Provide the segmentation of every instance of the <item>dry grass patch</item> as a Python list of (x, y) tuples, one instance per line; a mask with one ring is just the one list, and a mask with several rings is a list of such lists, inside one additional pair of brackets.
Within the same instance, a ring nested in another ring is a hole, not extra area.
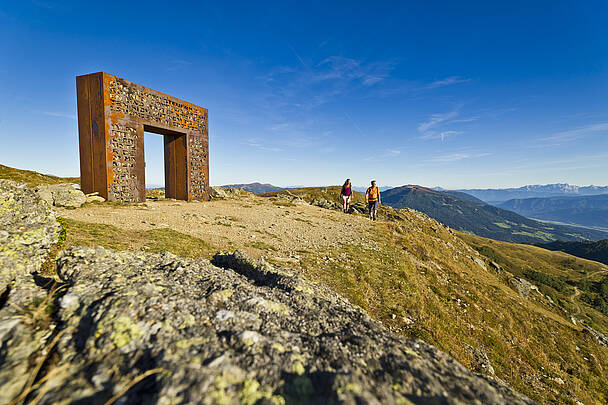
[[(376, 224), (371, 241), (367, 247), (347, 245), (340, 249), (303, 253), (302, 268), (308, 277), (325, 283), (395, 331), (410, 337), (422, 339), (440, 348), (468, 367), (478, 371), (479, 365), (468, 346), (484, 351), (498, 376), (520, 391), (541, 402), (571, 403), (572, 395), (586, 403), (604, 403), (608, 398), (608, 370), (603, 366), (608, 360), (608, 351), (599, 345), (590, 334), (571, 324), (568, 316), (542, 299), (524, 299), (509, 287), (507, 275), (478, 266), (469, 256), (477, 257), (475, 251), (433, 221), (411, 221)], [(534, 262), (534, 256), (530, 255), (527, 262)]]
[(0, 166), (0, 179), (12, 180), (21, 183), (25, 183), (30, 187), (34, 187), (43, 184), (75, 183), (80, 185), (80, 181), (79, 177), (59, 177), (51, 175), (47, 175), (28, 170), (23, 170), (1, 165)]
[(164, 228), (142, 231), (132, 231), (126, 232), (119, 228), (109, 225), (84, 222), (62, 217), (61, 222), (67, 230), (66, 246), (99, 246), (119, 250), (144, 250), (154, 253), (162, 251), (167, 251), (180, 256), (194, 258), (210, 258), (218, 250), (203, 240), (168, 228)]

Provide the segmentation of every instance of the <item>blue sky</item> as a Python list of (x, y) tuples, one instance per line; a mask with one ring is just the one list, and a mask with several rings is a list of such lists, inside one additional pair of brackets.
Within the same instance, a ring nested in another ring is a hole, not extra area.
[[(75, 88), (75, 76), (102, 70), (210, 109), (210, 175), (212, 184), (264, 181), (283, 186), (339, 184), (348, 176), (358, 186), (375, 177), (381, 185), (417, 184), (448, 187), (500, 187), (561, 182), (580, 184), (608, 184), (608, 4), (605, 0), (557, 1), (278, 2), (274, 3), (182, 2), (72, 2), (27, 0), (0, 4), (0, 164), (61, 175), (79, 175)], [(162, 156), (160, 138), (147, 139), (148, 183), (162, 183)]]

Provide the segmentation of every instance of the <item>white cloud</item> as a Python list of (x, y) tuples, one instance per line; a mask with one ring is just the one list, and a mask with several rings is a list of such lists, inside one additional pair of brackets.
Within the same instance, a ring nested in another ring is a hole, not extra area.
[(455, 110), (448, 112), (444, 113), (432, 114), (429, 119), (425, 122), (418, 124), (418, 131), (425, 132), (434, 127), (446, 121), (456, 117), (460, 114), (457, 108)]
[(260, 141), (260, 140), (256, 138), (252, 138), (243, 143), (251, 148), (255, 148), (263, 151), (276, 152), (281, 152), (282, 150), (281, 148), (272, 146), (267, 146)]
[(458, 161), (467, 159), (478, 158), (488, 156), (492, 154), (488, 153), (451, 153), (453, 154), (439, 155), (434, 157), (429, 160), (432, 162), (441, 163), (445, 163)]
[(450, 123), (466, 123), (475, 121), (479, 119), (481, 117), (474, 116), (476, 117), (463, 118), (461, 119), (451, 120)]
[(380, 154), (370, 156), (365, 158), (364, 161), (371, 162), (381, 162), (386, 160), (387, 159), (396, 157), (400, 155), (401, 154), (401, 150), (393, 149), (387, 149), (382, 153), (378, 153)]
[(431, 131), (427, 132), (423, 135), (418, 138), (428, 140), (433, 139), (441, 139), (441, 141), (443, 141), (448, 137), (461, 134), (463, 133), (463, 131), (459, 131), (450, 130), (446, 131), (440, 131), (442, 132)]
[(176, 59), (174, 60), (170, 60), (168, 68), (167, 66), (167, 71), (173, 71), (178, 70), (187, 66), (192, 65), (192, 62), (186, 60)]
[(366, 86), (371, 86), (383, 80), (390, 75), (390, 71), (394, 68), (392, 63), (380, 62), (365, 64), (364, 62), (351, 58), (339, 56), (331, 56), (326, 58), (316, 65), (317, 70), (313, 76), (311, 81), (339, 80), (348, 81), (359, 81)]
[(568, 142), (573, 141), (592, 134), (600, 132), (608, 132), (608, 123), (596, 123), (575, 129), (559, 132), (551, 136), (540, 138), (539, 141), (550, 142)]
[(468, 79), (457, 76), (452, 76), (439, 80), (435, 81), (429, 84), (426, 88), (430, 89), (447, 86), (449, 85), (461, 83), (465, 83), (471, 81), (471, 79)]
[(284, 130), (290, 127), (290, 124), (288, 123), (279, 123), (281, 124), (276, 124), (270, 127), (271, 130), (274, 131), (279, 131)]
[(57, 117), (66, 118), (74, 120), (77, 120), (77, 116), (73, 114), (69, 114), (57, 112), (46, 111), (42, 111), (41, 113), (48, 116)]

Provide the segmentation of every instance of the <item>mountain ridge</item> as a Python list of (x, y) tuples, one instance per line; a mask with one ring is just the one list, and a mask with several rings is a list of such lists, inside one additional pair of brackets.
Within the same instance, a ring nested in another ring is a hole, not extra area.
[(498, 203), (513, 199), (520, 198), (549, 197), (553, 197), (569, 195), (596, 195), (608, 193), (608, 186), (599, 186), (591, 185), (585, 186), (571, 185), (567, 183), (553, 183), (544, 185), (527, 185), (515, 188), (491, 189), (483, 189), (479, 188), (467, 189), (461, 189), (453, 190), (469, 194), (488, 203)]
[(608, 228), (608, 194), (599, 194), (601, 195), (581, 196), (570, 196), (516, 199), (506, 201), (497, 205), (498, 207), (516, 212), (524, 216), (541, 220), (552, 221), (590, 227), (604, 228)]
[(275, 191), (282, 190), (283, 188), (268, 183), (252, 182), (254, 183), (231, 184), (219, 186), (225, 188), (238, 188), (256, 194), (260, 194)]
[(476, 234), (482, 236), (510, 242), (523, 243), (540, 243), (555, 240), (572, 240), (601, 239), (608, 236), (608, 233), (557, 225), (550, 225), (524, 217), (516, 213), (493, 206), (472, 198), (465, 200), (452, 193), (437, 191), (426, 187), (415, 185), (407, 185), (383, 192), (382, 202), (395, 208), (409, 207), (420, 211), (455, 229)]

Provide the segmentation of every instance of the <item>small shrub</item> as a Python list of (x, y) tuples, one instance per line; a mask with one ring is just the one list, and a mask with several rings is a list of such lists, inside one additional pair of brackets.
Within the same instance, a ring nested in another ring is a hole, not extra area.
[(548, 286), (551, 287), (560, 292), (566, 291), (567, 287), (566, 282), (562, 278), (539, 272), (531, 270), (524, 270), (524, 276), (529, 279)]

